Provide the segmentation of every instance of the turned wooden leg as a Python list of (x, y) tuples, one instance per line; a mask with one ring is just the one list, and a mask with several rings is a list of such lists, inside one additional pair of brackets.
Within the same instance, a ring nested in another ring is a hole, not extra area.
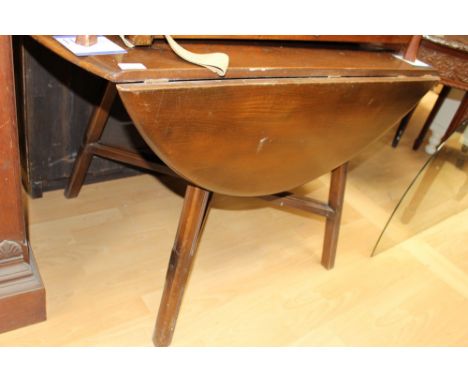
[(334, 214), (326, 218), (326, 223), (323, 248), (321, 264), (327, 269), (332, 269), (335, 263), (336, 251), (340, 226), (346, 181), (348, 163), (346, 163), (332, 171), (329, 195), (329, 206), (334, 210)]
[(418, 150), (423, 142), (428, 131), (433, 121), (443, 102), (446, 98), (450, 90), (450, 86), (443, 86), (443, 87), (425, 123), (418, 136), (414, 142), (413, 146), (413, 150)]
[(168, 346), (171, 342), (176, 323), (177, 318), (187, 281), (193, 261), (200, 234), (208, 211), (208, 207), (212, 193), (192, 185), (188, 185), (180, 218), (174, 245), (172, 251), (166, 277), (165, 285), (160, 305), (153, 338), (153, 341), (156, 346)]
[(65, 190), (65, 197), (70, 198), (76, 197), (80, 191), (90, 165), (93, 155), (90, 144), (97, 142), (101, 136), (109, 116), (110, 110), (116, 95), (116, 88), (114, 83), (109, 82), (106, 87), (104, 94), (99, 105), (95, 108), (91, 118), (82, 144), (75, 160), (71, 175), (69, 179), (68, 184)]

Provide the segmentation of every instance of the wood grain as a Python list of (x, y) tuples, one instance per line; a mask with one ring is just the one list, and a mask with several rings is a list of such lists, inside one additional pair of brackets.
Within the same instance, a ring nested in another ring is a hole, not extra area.
[(201, 81), (152, 84), (119, 84), (117, 88), (127, 110), (145, 141), (172, 170), (196, 185), (221, 194), (244, 196), (266, 195), (290, 190), (328, 172), (346, 162), (403, 117), (432, 86), (436, 78), (431, 76), (418, 78), (318, 78), (257, 80)]
[[(25, 236), (26, 235), (24, 221), (22, 214), (22, 206), (20, 190), (20, 169), (18, 149), (18, 139), (15, 98), (15, 91), (13, 75), (13, 60), (11, 48), (11, 38), (8, 36), (0, 36), (0, 80), (3, 85), (0, 90), (0, 99), (2, 105), (0, 109), (0, 205), (2, 209), (2, 217), (0, 220), (0, 241), (7, 238), (24, 244)], [(24, 248), (25, 256), (25, 260), (28, 261), (27, 248)]]

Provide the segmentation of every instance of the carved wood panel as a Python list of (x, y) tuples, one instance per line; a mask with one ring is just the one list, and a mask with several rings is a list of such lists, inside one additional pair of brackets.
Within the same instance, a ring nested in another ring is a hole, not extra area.
[(423, 40), (418, 53), (418, 58), (437, 69), (441, 78), (442, 83), (452, 87), (458, 88), (464, 90), (468, 90), (468, 54), (467, 52), (440, 45), (427, 40)]

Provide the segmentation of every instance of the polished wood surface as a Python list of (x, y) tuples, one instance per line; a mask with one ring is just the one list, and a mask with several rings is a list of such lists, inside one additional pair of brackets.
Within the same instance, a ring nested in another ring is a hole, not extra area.
[[(212, 41), (208, 44), (204, 41), (178, 41), (188, 50), (198, 53), (223, 52), (230, 56), (230, 64), (225, 78), (303, 77), (320, 76), (417, 76), (436, 72), (420, 67), (414, 66), (394, 57), (392, 52), (367, 51), (356, 49), (356, 47), (331, 47), (318, 46), (305, 42), (225, 41)], [(32, 36), (40, 43), (68, 61), (98, 76), (116, 83), (166, 79), (173, 80), (208, 79), (219, 79), (218, 75), (206, 69), (189, 63), (178, 57), (164, 40), (158, 40), (150, 47), (126, 48), (118, 36), (109, 37), (116, 43), (129, 51), (125, 54), (77, 57), (50, 36)], [(147, 70), (121, 70), (117, 64), (127, 62), (144, 64)]]
[[(336, 268), (328, 273), (320, 264), (325, 219), (298, 211), (290, 213), (255, 198), (238, 198), (215, 195), (181, 310), (172, 346), (468, 346), (468, 283), (467, 210), (454, 214), (441, 214), (451, 203), (434, 204), (434, 211), (423, 209), (423, 216), (437, 216), (430, 226), (370, 260), (369, 255), (382, 228), (406, 187), (428, 157), (423, 151), (412, 152), (411, 146), (437, 96), (430, 91), (416, 111), (397, 151), (391, 148), (392, 131), (387, 133), (352, 160), (349, 167)], [(0, 346), (150, 346), (155, 316), (165, 282), (166, 270), (183, 201), (183, 185), (148, 175), (85, 185), (78, 199), (64, 199), (62, 190), (47, 192), (42, 199), (27, 198), (29, 228), (32, 246), (48, 291), (48, 321), (0, 335)], [(295, 194), (326, 200), (330, 178), (328, 174), (296, 190)], [(442, 194), (460, 189), (465, 180), (449, 177), (438, 189)]]
[(132, 119), (147, 143), (164, 162), (182, 177), (199, 186), (218, 193), (242, 196), (266, 195), (289, 190), (328, 172), (346, 162), (405, 115), (433, 85), (437, 77), (428, 76), (419, 78), (362, 78), (246, 80), (181, 82), (153, 84), (123, 84), (116, 87)]
[(13, 61), (11, 47), (11, 38), (8, 36), (0, 36), (0, 52), (1, 56), (0, 75), (1, 90), (0, 97), (1, 102), (0, 115), (0, 160), (2, 161), (0, 167), (0, 205), (2, 209), (2, 219), (0, 219), (0, 241), (4, 238), (8, 238), (22, 244), (22, 248), (25, 253), (25, 260), (28, 261), (27, 246), (25, 242), (26, 237), (24, 220), (21, 207), (21, 196), (19, 192), (20, 187), (19, 168), (18, 141), (15, 96), (15, 90), (13, 76)]
[(0, 36), (0, 168), (0, 332), (10, 330), (41, 321), (45, 319), (45, 293), (41, 278), (36, 268), (26, 233), (25, 222), (20, 182), (20, 171), (14, 83), (12, 45), (10, 36)]

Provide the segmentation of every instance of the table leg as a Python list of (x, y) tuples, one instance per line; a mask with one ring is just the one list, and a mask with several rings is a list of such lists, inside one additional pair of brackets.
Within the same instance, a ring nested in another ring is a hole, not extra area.
[(201, 231), (205, 222), (212, 193), (192, 185), (188, 185), (180, 218), (179, 225), (171, 255), (166, 277), (165, 285), (160, 305), (154, 334), (153, 341), (156, 346), (168, 346), (171, 342), (176, 323), (177, 318), (187, 281), (194, 258)]
[(327, 269), (332, 269), (334, 266), (339, 233), (343, 205), (348, 163), (345, 163), (332, 171), (329, 195), (329, 206), (334, 210), (334, 214), (328, 217), (327, 216), (325, 231), (323, 248), (321, 264)]
[(416, 108), (415, 108), (409, 112), (401, 121), (399, 125), (396, 133), (392, 142), (392, 147), (397, 147), (401, 138), (404, 133), (409, 122)]
[(418, 150), (423, 142), (428, 131), (433, 121), (443, 102), (446, 98), (450, 90), (450, 86), (443, 86), (443, 87), (424, 125), (416, 139), (413, 144), (413, 150)]
[(65, 196), (68, 198), (75, 198), (79, 193), (83, 184), (93, 156), (93, 153), (90, 145), (98, 142), (106, 125), (112, 105), (116, 96), (116, 88), (114, 83), (109, 82), (106, 87), (105, 91), (100, 104), (95, 108), (91, 118), (82, 144), (75, 160), (72, 172), (70, 176), (68, 184), (65, 190)]

